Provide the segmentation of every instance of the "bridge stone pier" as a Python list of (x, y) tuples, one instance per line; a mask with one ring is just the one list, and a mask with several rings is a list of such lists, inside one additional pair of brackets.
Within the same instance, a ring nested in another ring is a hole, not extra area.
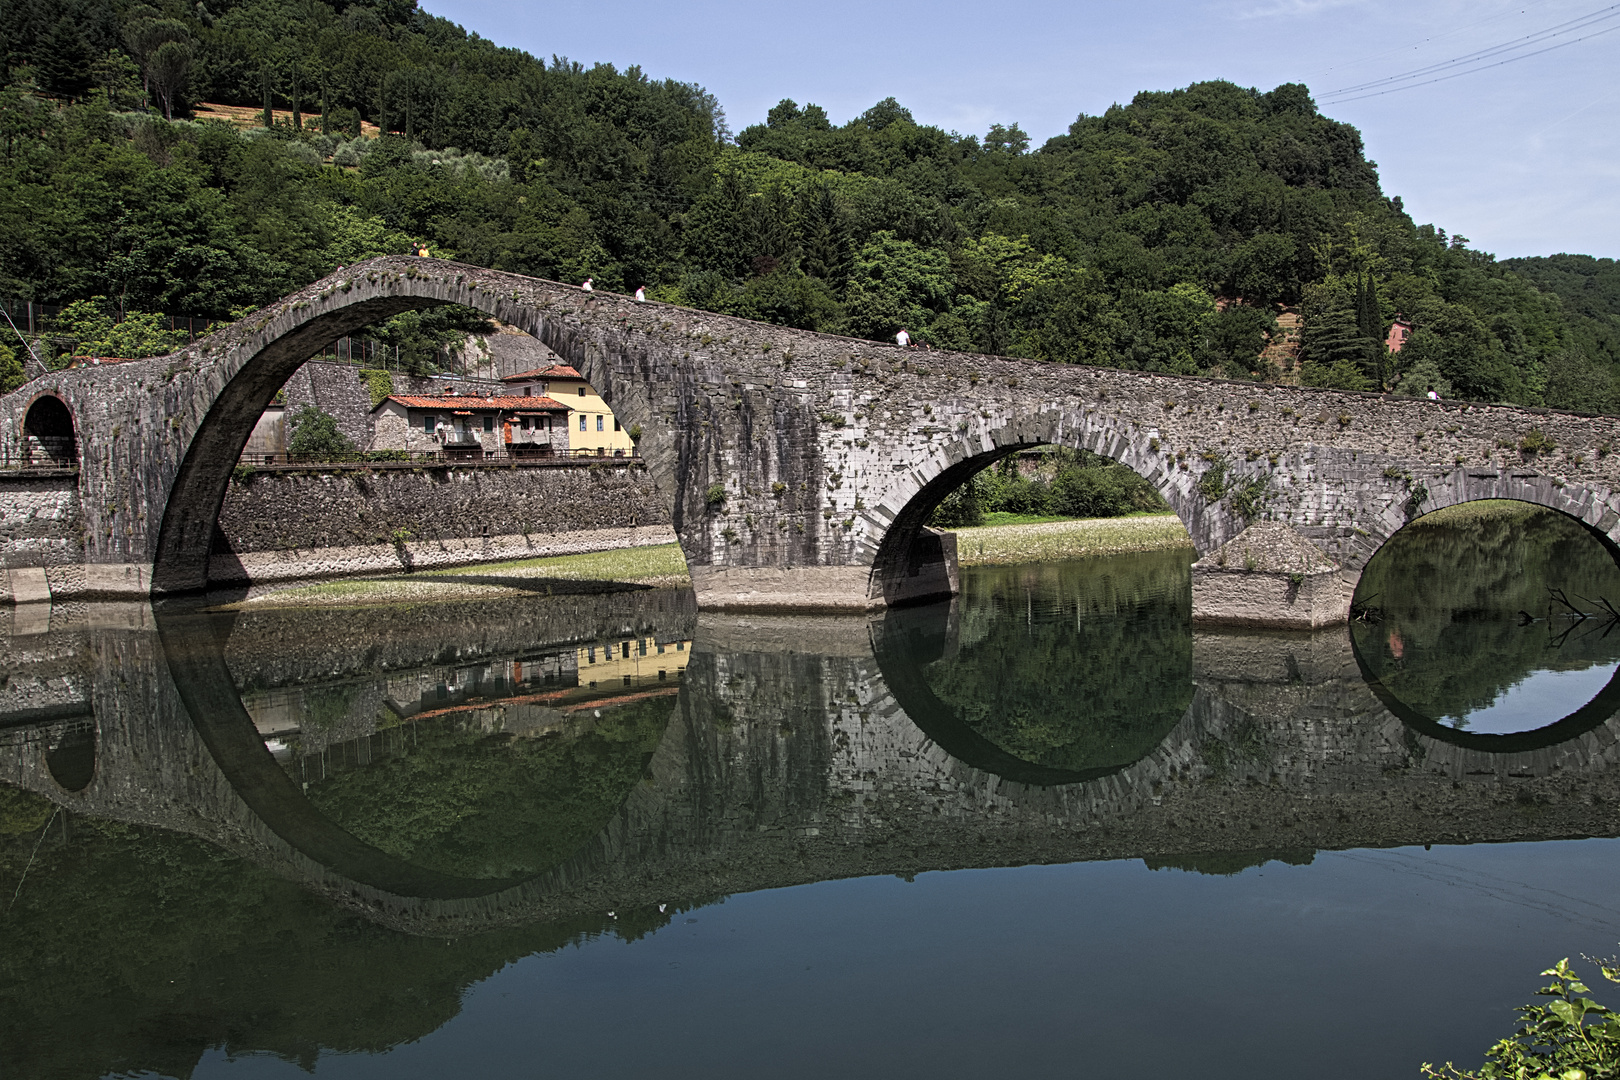
[[(1084, 448), (1119, 460), (1150, 480), (1180, 516), (1200, 554), (1212, 553), (1259, 517), (1285, 524), (1322, 552), (1349, 586), (1382, 542), (1418, 513), (1480, 498), (1517, 498), (1575, 516), (1614, 549), (1620, 534), (1620, 466), (1614, 418), (1160, 375), (912, 349), (793, 330), (436, 260), (392, 256), (348, 268), (166, 358), (43, 375), (0, 401), (0, 451), (16, 457), (61, 401), (74, 429), (48, 448), (62, 459), (54, 511), (10, 509), (11, 486), (0, 485), (4, 598), (170, 594), (206, 589), (210, 542), (231, 471), (260, 411), (297, 366), (329, 341), (399, 312), (450, 303), (469, 305), (532, 334), (584, 373), (632, 431), (670, 513), (702, 608), (861, 611), (949, 593), (955, 585), (951, 542), (924, 529), (933, 507), (972, 473), (1006, 454), (1044, 444)], [(27, 529), (49, 519), (48, 538), (33, 540)]]

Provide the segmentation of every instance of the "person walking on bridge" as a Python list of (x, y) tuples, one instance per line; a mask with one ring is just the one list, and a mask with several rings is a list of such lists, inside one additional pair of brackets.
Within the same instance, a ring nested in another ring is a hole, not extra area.
[(901, 328), (896, 336), (896, 341), (900, 348), (909, 348), (911, 343), (910, 335), (906, 329)]
[(594, 292), (592, 278), (588, 277), (584, 279), (584, 280), (581, 286), (582, 290), (588, 292)]

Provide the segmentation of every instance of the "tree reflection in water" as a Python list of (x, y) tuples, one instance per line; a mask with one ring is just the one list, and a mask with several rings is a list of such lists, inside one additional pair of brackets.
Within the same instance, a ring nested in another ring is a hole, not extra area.
[(1186, 553), (1171, 551), (1048, 564), (965, 569), (954, 638), (923, 670), (924, 681), (955, 719), (1016, 759), (1071, 774), (1092, 775), (1124, 767), (1151, 753), (1182, 718), (1193, 696), (1189, 564)]
[[(1600, 599), (1620, 604), (1620, 570), (1607, 550), (1578, 520), (1520, 502), (1467, 504), (1425, 516), (1397, 533), (1369, 563), (1358, 586), (1352, 634), (1363, 669), (1393, 697), (1419, 715), (1452, 728), (1496, 734), (1541, 728), (1573, 712), (1604, 687), (1620, 655), (1620, 630), (1613, 627)], [(1581, 621), (1549, 595), (1559, 589), (1578, 607), (1598, 615)]]

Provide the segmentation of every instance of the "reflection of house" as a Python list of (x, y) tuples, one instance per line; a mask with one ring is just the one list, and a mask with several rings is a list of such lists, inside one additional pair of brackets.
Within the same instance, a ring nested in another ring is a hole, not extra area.
[(444, 394), (431, 396), (389, 395), (372, 410), (374, 425), (373, 450), (391, 449), (418, 452), (465, 452), (470, 456), (506, 450), (516, 455), (546, 456), (569, 451), (568, 407), (544, 395), (480, 397), (462, 394)]
[(1386, 339), (1386, 345), (1389, 353), (1393, 354), (1399, 352), (1412, 331), (1411, 324), (1397, 317), (1391, 326)]
[(603, 688), (615, 685), (626, 687), (681, 678), (687, 665), (689, 641), (677, 641), (662, 645), (653, 636), (598, 645), (590, 645), (577, 649), (576, 665), (579, 683), (592, 688)]
[(508, 388), (508, 394), (522, 396), (547, 395), (569, 406), (570, 446), (576, 451), (593, 451), (602, 455), (624, 456), (633, 453), (634, 444), (603, 399), (572, 366), (553, 365), (504, 377), (502, 381)]

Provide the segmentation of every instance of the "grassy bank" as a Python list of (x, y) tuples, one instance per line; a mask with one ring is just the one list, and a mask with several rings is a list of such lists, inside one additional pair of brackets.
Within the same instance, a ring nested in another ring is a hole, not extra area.
[(527, 595), (558, 595), (614, 591), (628, 587), (672, 588), (689, 586), (687, 569), (678, 545), (666, 544), (554, 557), (481, 564), (450, 569), (335, 581), (271, 591), (229, 607), (300, 606), (332, 606), (493, 598)]
[(1537, 505), (1515, 500), (1480, 500), (1447, 507), (1424, 515), (1412, 523), (1412, 527), (1431, 525), (1453, 525), (1498, 520), (1510, 521), (1527, 519), (1545, 511)]
[(963, 566), (1050, 561), (1132, 552), (1184, 548), (1190, 553), (1194, 549), (1184, 527), (1174, 514), (1157, 514), (1112, 518), (1055, 520), (1025, 524), (991, 525), (953, 530), (957, 536), (959, 561)]

